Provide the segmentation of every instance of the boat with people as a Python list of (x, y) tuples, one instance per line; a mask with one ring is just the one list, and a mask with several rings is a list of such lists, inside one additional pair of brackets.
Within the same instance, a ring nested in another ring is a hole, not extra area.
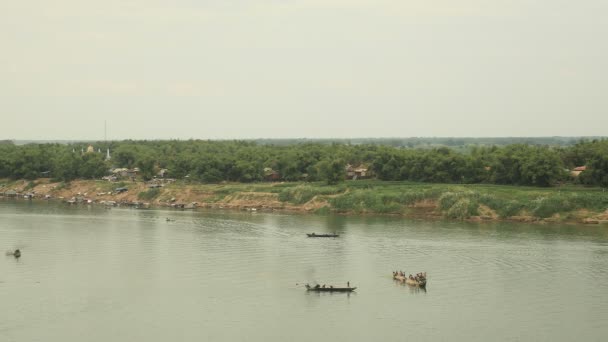
[(307, 232), (307, 236), (310, 237), (339, 237), (339, 234), (317, 234), (313, 232), (314, 233), (308, 234)]
[(21, 254), (20, 250), (18, 249), (14, 250), (16, 251), (10, 251), (6, 252), (6, 255), (9, 256), (14, 256), (16, 258), (20, 258)]
[(308, 284), (305, 285), (307, 291), (320, 292), (352, 292), (357, 288), (355, 287), (350, 287), (349, 284), (345, 287), (337, 287), (322, 285), (322, 286), (318, 284), (314, 286), (311, 286)]
[(425, 287), (427, 282), (427, 277), (426, 272), (422, 272), (418, 273), (414, 276), (411, 274), (407, 277), (404, 272), (400, 271), (394, 271), (393, 274), (393, 279), (399, 281), (400, 281), (412, 286)]

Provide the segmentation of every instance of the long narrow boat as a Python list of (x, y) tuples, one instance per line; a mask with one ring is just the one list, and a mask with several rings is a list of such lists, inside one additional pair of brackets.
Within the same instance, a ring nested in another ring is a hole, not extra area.
[(405, 282), (406, 279), (408, 279), (407, 277), (399, 275), (393, 275), (393, 279), (396, 280), (400, 281)]
[(308, 237), (339, 237), (339, 234), (319, 234), (314, 233), (310, 234), (307, 234)]
[(355, 287), (345, 287), (341, 288), (335, 287), (313, 287), (307, 284), (305, 285), (307, 290), (307, 291), (320, 292), (352, 292), (357, 288)]
[(406, 279), (405, 283), (409, 285), (423, 287), (427, 286), (426, 285), (426, 279), (414, 280), (416, 279), (408, 279), (410, 278)]
[(425, 271), (425, 276), (424, 278), (414, 279), (410, 279), (409, 277), (398, 275), (393, 275), (393, 279), (403, 282), (404, 282), (409, 285), (423, 287), (425, 287), (427, 282), (426, 276), (426, 272)]

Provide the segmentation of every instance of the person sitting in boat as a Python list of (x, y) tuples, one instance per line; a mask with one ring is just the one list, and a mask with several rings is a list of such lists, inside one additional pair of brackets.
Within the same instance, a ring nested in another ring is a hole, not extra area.
[(318, 283), (315, 287), (316, 289), (320, 288), (320, 286)]
[(334, 286), (330, 285), (330, 288), (333, 289), (333, 287)]
[(322, 288), (326, 288), (326, 287), (325, 283), (322, 287)]
[(414, 278), (410, 273), (409, 278), (409, 279), (414, 280)]
[(13, 254), (15, 258), (19, 258), (21, 255), (21, 253), (19, 249), (16, 249)]

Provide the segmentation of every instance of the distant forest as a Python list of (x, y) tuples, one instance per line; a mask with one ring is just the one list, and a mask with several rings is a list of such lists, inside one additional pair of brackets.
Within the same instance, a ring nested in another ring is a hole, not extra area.
[[(474, 146), (500, 146), (516, 144), (560, 146), (571, 146), (583, 141), (601, 140), (607, 137), (564, 137), (557, 136), (553, 137), (443, 137), (418, 137), (396, 138), (361, 138), (339, 139), (308, 139), (304, 138), (296, 139), (243, 139), (243, 141), (253, 142), (264, 145), (273, 145), (280, 146), (309, 143), (326, 144), (350, 144), (359, 145), (363, 144), (376, 145), (383, 145), (397, 147), (422, 148), (447, 147), (459, 149), (464, 149)], [(80, 142), (91, 143), (96, 141), (44, 140), (15, 140), (11, 143), (18, 145), (30, 144), (32, 143), (39, 144), (50, 143), (71, 144)], [(6, 140), (3, 142), (11, 142), (10, 140)]]
[[(33, 143), (21, 144), (10, 141), (0, 141), (0, 178), (29, 179), (48, 177), (65, 181), (76, 179), (96, 179), (108, 174), (111, 168), (139, 168), (138, 175), (146, 180), (155, 177), (161, 169), (166, 169), (168, 177), (210, 183), (226, 181), (243, 182), (256, 182), (272, 180), (293, 181), (325, 181), (333, 183), (346, 179), (346, 165), (367, 169), (366, 176), (391, 181), (403, 180), (439, 183), (476, 183), (549, 186), (564, 182), (573, 182), (593, 186), (608, 186), (608, 139), (549, 137), (545, 138), (430, 138), (291, 140), (206, 141), (201, 140), (81, 142), (75, 143)], [(586, 169), (575, 178), (569, 171), (585, 165)], [(106, 161), (106, 149), (110, 149), (111, 159)], [(86, 152), (91, 144), (93, 151)]]

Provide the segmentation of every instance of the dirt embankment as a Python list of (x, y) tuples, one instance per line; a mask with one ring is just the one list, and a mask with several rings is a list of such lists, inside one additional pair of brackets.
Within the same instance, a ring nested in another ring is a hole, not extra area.
[[(194, 184), (172, 184), (157, 188), (151, 188), (149, 184), (140, 181), (116, 183), (88, 180), (78, 180), (67, 183), (52, 182), (48, 179), (39, 179), (34, 182), (26, 181), (0, 181), (0, 194), (7, 196), (7, 192), (19, 197), (29, 194), (36, 198), (47, 198), (77, 203), (82, 202), (111, 204), (143, 207), (173, 207), (193, 209), (199, 207), (208, 208), (270, 211), (278, 210), (306, 212), (314, 212), (325, 208), (325, 212), (333, 211), (329, 199), (341, 195), (318, 195), (303, 204), (296, 204), (280, 201), (278, 192), (271, 192), (238, 190), (231, 188), (230, 192), (223, 192), (213, 187)], [(558, 214), (542, 219), (524, 212), (507, 218), (502, 218), (492, 209), (481, 204), (478, 209), (478, 215), (468, 218), (469, 221), (503, 221), (546, 223), (580, 223), (591, 224), (608, 223), (608, 210), (600, 213), (587, 211), (583, 209), (568, 213), (567, 217), (562, 217)], [(419, 219), (442, 219), (446, 217), (438, 207), (437, 200), (425, 199), (403, 208), (401, 212), (390, 214)], [(124, 193), (116, 190), (121, 187), (128, 188)], [(342, 214), (367, 214), (362, 212), (355, 213), (346, 212)]]
[[(115, 203), (119, 205), (131, 205), (135, 204), (153, 207), (169, 207), (194, 208), (198, 207), (230, 209), (281, 210), (307, 211), (314, 210), (322, 206), (323, 202), (315, 200), (303, 205), (292, 205), (279, 201), (278, 194), (267, 192), (237, 192), (226, 195), (218, 194), (212, 191), (201, 189), (195, 185), (169, 185), (158, 188), (151, 188), (149, 184), (140, 181), (115, 183), (86, 180), (76, 180), (68, 183), (58, 182), (51, 182), (47, 179), (39, 179), (34, 182), (24, 181), (11, 182), (0, 187), (0, 194), (10, 190), (16, 192), (15, 197), (22, 197), (28, 194), (32, 194), (34, 198), (44, 198), (67, 201), (98, 203)], [(115, 190), (119, 188), (128, 188), (122, 192)], [(150, 192), (150, 196), (145, 195)]]

